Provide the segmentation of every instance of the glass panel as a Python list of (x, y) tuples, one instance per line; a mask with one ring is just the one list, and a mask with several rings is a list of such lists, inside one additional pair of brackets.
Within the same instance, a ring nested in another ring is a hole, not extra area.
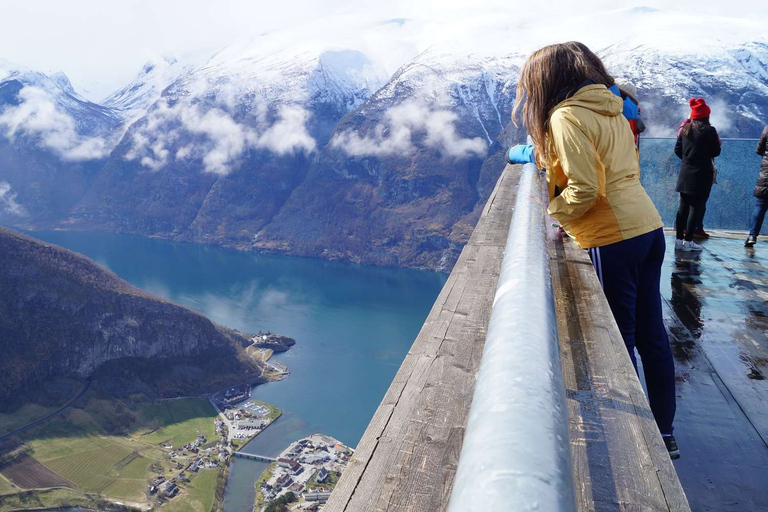
[[(715, 165), (718, 170), (717, 184), (713, 185), (704, 220), (704, 228), (742, 230), (748, 229), (754, 203), (753, 190), (755, 186), (761, 159), (755, 152), (757, 140), (724, 140), (721, 155), (715, 159)], [(644, 139), (640, 137), (640, 156), (641, 182), (656, 205), (666, 226), (673, 226), (679, 202), (679, 195), (675, 190), (681, 160), (674, 154), (675, 139)], [(761, 233), (768, 234), (768, 226), (764, 225)]]

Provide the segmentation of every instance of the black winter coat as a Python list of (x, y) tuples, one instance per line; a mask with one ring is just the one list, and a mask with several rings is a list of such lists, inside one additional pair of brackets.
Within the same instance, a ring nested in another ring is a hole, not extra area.
[(720, 140), (715, 127), (707, 126), (699, 131), (691, 128), (686, 136), (682, 130), (678, 137), (675, 147), (675, 154), (682, 159), (682, 163), (676, 188), (676, 192), (702, 197), (708, 197), (713, 183), (714, 173), (713, 158), (721, 154)]
[(762, 132), (757, 146), (756, 153), (763, 157), (762, 160), (756, 186), (754, 190), (754, 196), (763, 199), (768, 199), (768, 124)]

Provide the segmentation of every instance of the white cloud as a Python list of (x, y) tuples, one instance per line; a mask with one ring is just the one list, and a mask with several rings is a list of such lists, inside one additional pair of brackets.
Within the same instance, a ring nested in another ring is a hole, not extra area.
[[(275, 121), (269, 122), (265, 105), (258, 103), (251, 105), (255, 115), (240, 123), (228, 111), (244, 100), (237, 98), (234, 92), (226, 88), (220, 88), (213, 102), (214, 106), (203, 107), (199, 97), (193, 93), (171, 105), (164, 98), (147, 114), (146, 125), (134, 128), (131, 137), (131, 147), (124, 157), (128, 160), (138, 160), (142, 166), (156, 171), (167, 165), (171, 157), (177, 161), (199, 160), (203, 165), (203, 171), (221, 175), (228, 175), (247, 149), (264, 149), (280, 155), (297, 152), (312, 152), (317, 144), (307, 130), (306, 126), (310, 113), (299, 105), (282, 105), (277, 109)], [(194, 140), (178, 148), (174, 146), (186, 134), (193, 134)], [(204, 92), (205, 88), (193, 83), (189, 89)]]
[(103, 139), (99, 138), (84, 137), (78, 134), (74, 119), (58, 109), (52, 97), (43, 89), (27, 85), (18, 92), (19, 105), (7, 105), (0, 113), (0, 127), (9, 140), (21, 135), (39, 139), (40, 145), (55, 152), (64, 160), (75, 161), (91, 160), (106, 157), (111, 149)]
[[(349, 2), (345, 0), (292, 0), (285, 2), (249, 2), (242, 0), (181, 0), (110, 2), (99, 0), (27, 0), (23, 2), (3, 2), (3, 16), (7, 21), (0, 32), (0, 44), (5, 58), (39, 69), (63, 69), (79, 90), (88, 89), (94, 93), (88, 97), (96, 101), (128, 82), (148, 59), (157, 54), (211, 54), (241, 37), (293, 29), (306, 40), (338, 44), (340, 39), (363, 38), (362, 46), (354, 46), (375, 58), (374, 49), (392, 72), (408, 58), (437, 42), (448, 41), (455, 47), (474, 44), (482, 48), (512, 46), (518, 32), (525, 31), (531, 20), (542, 20), (542, 33), (565, 40), (551, 25), (557, 21), (616, 7), (618, 2), (605, 0), (565, 1), (480, 0), (476, 2), (454, 0), (390, 0), (386, 2)], [(728, 2), (703, 2), (699, 0), (678, 0), (673, 7), (686, 15), (704, 12), (730, 17), (754, 18), (765, 9), (765, 0), (732, 0)], [(612, 30), (634, 30), (631, 22), (582, 28), (584, 33)], [(618, 3), (623, 7), (646, 5), (652, 7), (669, 8), (671, 3), (664, 0), (638, 0)], [(392, 19), (409, 20), (401, 27), (395, 24), (375, 30), (375, 24)], [(700, 31), (703, 38), (717, 26), (708, 24), (708, 30)]]
[(331, 147), (340, 148), (352, 156), (368, 156), (411, 155), (415, 150), (414, 137), (424, 136), (424, 145), (437, 149), (453, 158), (463, 158), (471, 156), (485, 156), (488, 148), (486, 141), (479, 137), (473, 138), (463, 138), (457, 133), (455, 123), (458, 118), (456, 114), (442, 107), (440, 99), (430, 104), (425, 98), (421, 100), (409, 100), (389, 109), (385, 114), (383, 123), (377, 124), (370, 134), (361, 135), (356, 131), (348, 130), (334, 136), (331, 142)]
[(309, 116), (309, 112), (302, 108), (297, 106), (282, 105), (278, 112), (278, 120), (258, 137), (256, 147), (266, 148), (280, 155), (299, 150), (310, 152), (315, 149), (316, 143), (306, 130), (306, 126)]
[(0, 182), (0, 211), (4, 211), (12, 214), (21, 216), (26, 214), (25, 210), (21, 205), (16, 202), (16, 195), (12, 190), (10, 184), (6, 182)]

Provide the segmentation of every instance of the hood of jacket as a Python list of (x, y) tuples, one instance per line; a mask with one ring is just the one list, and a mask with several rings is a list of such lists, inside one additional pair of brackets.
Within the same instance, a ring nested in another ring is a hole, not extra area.
[(623, 110), (623, 100), (604, 86), (600, 84), (594, 84), (583, 87), (570, 97), (557, 104), (550, 112), (550, 116), (556, 110), (565, 107), (579, 107), (588, 109), (596, 113), (607, 116), (617, 116), (622, 114)]

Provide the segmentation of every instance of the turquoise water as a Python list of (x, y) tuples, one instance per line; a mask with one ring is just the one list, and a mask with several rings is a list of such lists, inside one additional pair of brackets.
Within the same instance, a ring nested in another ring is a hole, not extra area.
[[(125, 235), (66, 232), (32, 233), (32, 235), (86, 255), (138, 287), (201, 312), (220, 324), (246, 332), (269, 330), (293, 337), (298, 342), (291, 350), (276, 357), (290, 368), (291, 375), (283, 381), (255, 387), (253, 395), (284, 410), (284, 416), (248, 445), (244, 450), (275, 456), (292, 441), (315, 432), (322, 432), (335, 437), (352, 447), (356, 445), (425, 319), (448, 275), (433, 272), (380, 268), (311, 259), (245, 253), (207, 246), (185, 244)], [(253, 485), (266, 464), (238, 458), (233, 464), (226, 494), (226, 511), (250, 510), (254, 497)]]

